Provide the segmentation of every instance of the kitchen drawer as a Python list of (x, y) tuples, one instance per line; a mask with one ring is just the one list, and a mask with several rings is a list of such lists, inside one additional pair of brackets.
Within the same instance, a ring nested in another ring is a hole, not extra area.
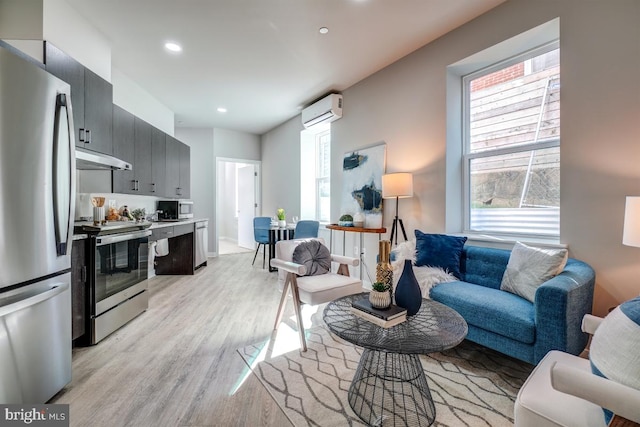
[(194, 225), (195, 224), (191, 223), (189, 224), (177, 225), (173, 227), (174, 231), (174, 236), (178, 236), (194, 232)]
[(169, 226), (167, 227), (163, 227), (151, 230), (152, 233), (150, 237), (149, 235), (149, 240), (152, 241), (156, 241), (161, 239), (170, 238), (174, 237), (174, 226)]

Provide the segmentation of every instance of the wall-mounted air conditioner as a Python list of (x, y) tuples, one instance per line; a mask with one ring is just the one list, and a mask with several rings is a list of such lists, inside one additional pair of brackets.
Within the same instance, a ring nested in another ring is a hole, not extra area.
[(312, 126), (319, 123), (326, 123), (334, 121), (342, 117), (342, 108), (343, 98), (341, 94), (330, 94), (302, 110), (302, 122), (305, 128)]

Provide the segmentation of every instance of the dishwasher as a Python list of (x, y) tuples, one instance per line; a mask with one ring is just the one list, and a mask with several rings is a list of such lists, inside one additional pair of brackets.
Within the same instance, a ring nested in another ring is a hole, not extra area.
[(204, 220), (202, 221), (196, 221), (195, 226), (195, 245), (194, 268), (198, 268), (207, 265), (208, 241), (208, 220)]

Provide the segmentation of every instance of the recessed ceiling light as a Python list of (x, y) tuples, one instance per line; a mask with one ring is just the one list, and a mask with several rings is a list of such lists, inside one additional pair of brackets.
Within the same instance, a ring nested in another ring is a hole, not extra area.
[(217, 110), (219, 113), (226, 113), (227, 111), (227, 109), (223, 107), (218, 107)]
[(327, 34), (329, 31), (330, 30), (326, 27), (322, 27), (319, 29), (319, 33), (322, 34)]
[(165, 44), (165, 48), (170, 51), (173, 52), (180, 52), (182, 51), (182, 47), (178, 44), (174, 42), (166, 42)]

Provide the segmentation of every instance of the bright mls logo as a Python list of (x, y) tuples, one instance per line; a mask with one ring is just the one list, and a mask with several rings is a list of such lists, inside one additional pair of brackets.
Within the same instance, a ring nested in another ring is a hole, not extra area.
[(69, 404), (54, 404), (50, 405), (42, 404), (27, 405), (15, 404), (9, 404), (7, 405), (0, 405), (1, 414), (0, 419), (0, 427), (26, 426), (55, 427), (69, 427)]

